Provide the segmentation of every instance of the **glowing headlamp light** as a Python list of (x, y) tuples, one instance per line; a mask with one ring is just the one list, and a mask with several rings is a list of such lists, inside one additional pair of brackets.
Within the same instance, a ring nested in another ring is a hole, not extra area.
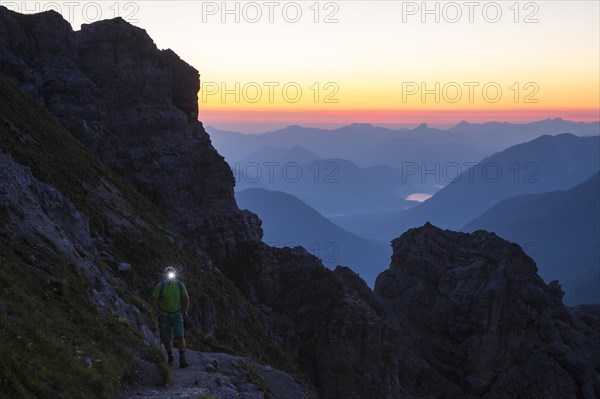
[(166, 279), (170, 281), (175, 280), (177, 276), (177, 272), (175, 268), (173, 267), (167, 267), (164, 272), (164, 275)]

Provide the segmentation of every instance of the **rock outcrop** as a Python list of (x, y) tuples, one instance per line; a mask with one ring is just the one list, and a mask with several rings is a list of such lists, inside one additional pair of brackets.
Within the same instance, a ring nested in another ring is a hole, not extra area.
[(537, 274), (535, 263), (516, 245), (484, 231), (468, 234), (445, 231), (428, 224), (420, 228), (410, 230), (393, 242), (394, 253), (390, 269), (379, 276), (374, 293), (350, 270), (340, 267), (333, 273), (318, 267), (318, 261), (301, 249), (278, 249), (255, 243), (244, 248), (240, 257), (225, 270), (252, 302), (262, 304), (273, 331), (281, 337), (302, 368), (316, 384), (323, 398), (397, 398), (417, 396), (431, 398), (517, 398), (557, 397), (576, 398), (597, 398), (600, 394), (600, 363), (595, 360), (600, 337), (596, 307), (578, 309), (579, 315), (571, 313), (561, 302), (562, 291), (554, 284), (546, 285)]
[(253, 213), (238, 210), (233, 194), (234, 177), (228, 165), (212, 146), (208, 135), (198, 120), (197, 95), (200, 83), (198, 71), (183, 61), (171, 50), (159, 50), (145, 30), (132, 26), (120, 18), (84, 25), (80, 31), (74, 32), (68, 22), (54, 11), (31, 15), (20, 15), (0, 6), (0, 70), (12, 79), (26, 92), (45, 105), (80, 142), (95, 152), (104, 163), (121, 175), (153, 202), (187, 235), (191, 237), (216, 258), (235, 251), (236, 242), (261, 240), (260, 220)]
[(365, 294), (349, 287), (331, 271), (323, 267), (318, 259), (309, 254), (304, 248), (273, 248), (261, 243), (245, 244), (240, 250), (237, 258), (227, 265), (224, 271), (240, 288), (251, 303), (260, 304), (273, 332), (280, 337), (287, 353), (291, 354), (318, 389), (321, 398), (399, 398), (403, 394), (397, 360), (392, 354), (401, 354), (401, 340), (397, 330), (388, 326), (366, 300), (362, 298)]
[(375, 294), (384, 307), (386, 320), (404, 333), (409, 344), (435, 369), (448, 378), (459, 397), (520, 398), (597, 398), (600, 394), (600, 370), (597, 358), (593, 354), (598, 346), (598, 328), (591, 322), (585, 324), (561, 303), (562, 292), (555, 284), (546, 285), (538, 275), (536, 265), (519, 247), (485, 231), (467, 234), (441, 230), (427, 223), (423, 228), (410, 230), (392, 243), (394, 252), (390, 269), (380, 275), (376, 283)]

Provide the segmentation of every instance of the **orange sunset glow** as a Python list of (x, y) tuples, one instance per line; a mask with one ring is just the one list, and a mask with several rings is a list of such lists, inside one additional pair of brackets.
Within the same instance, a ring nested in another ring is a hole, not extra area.
[[(328, 127), (357, 122), (391, 126), (411, 126), (424, 122), (434, 126), (448, 126), (464, 120), (472, 122), (497, 121), (522, 122), (551, 118), (592, 121), (600, 119), (600, 62), (598, 50), (600, 46), (600, 3), (595, 1), (496, 2), (453, 2), (369, 1), (328, 2), (243, 2), (143, 1), (120, 11), (123, 18), (149, 31), (159, 48), (170, 48), (199, 71), (202, 83), (199, 98), (200, 119), (206, 125), (246, 132), (258, 132), (291, 124)], [(87, 20), (75, 14), (71, 21), (76, 29)], [(114, 8), (104, 7), (102, 18), (114, 17)]]

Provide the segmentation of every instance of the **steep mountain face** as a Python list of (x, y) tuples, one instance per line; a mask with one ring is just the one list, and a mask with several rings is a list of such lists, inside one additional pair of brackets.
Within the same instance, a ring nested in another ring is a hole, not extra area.
[[(272, 248), (260, 243), (244, 244), (240, 257), (228, 265), (225, 271), (252, 303), (260, 304), (273, 332), (282, 338), (285, 352), (291, 354), (318, 389), (320, 398), (400, 398), (407, 392), (402, 385), (412, 377), (408, 368), (401, 369), (401, 359), (419, 357), (403, 345), (399, 331), (386, 324), (369, 302), (370, 290), (358, 276), (346, 269), (340, 269), (335, 273), (323, 268), (317, 258), (311, 256), (302, 248)], [(344, 281), (355, 281), (352, 289)]]
[(479, 231), (469, 234), (444, 231), (428, 224), (421, 228), (410, 230), (393, 242), (394, 252), (390, 269), (379, 275), (374, 293), (385, 309), (385, 319), (404, 333), (403, 344), (415, 348), (426, 362), (449, 380), (448, 397), (531, 398), (596, 398), (600, 393), (600, 361), (594, 356), (600, 342), (597, 327), (592, 321), (587, 325), (567, 310), (561, 301), (562, 291), (557, 284), (546, 285), (536, 273), (536, 265), (519, 247), (485, 231)]
[(428, 224), (420, 228), (410, 230), (395, 241), (391, 268), (379, 276), (374, 293), (350, 270), (338, 267), (332, 275), (318, 266), (317, 260), (301, 256), (302, 249), (274, 249), (258, 243), (245, 247), (237, 261), (229, 265), (227, 272), (252, 303), (260, 304), (272, 330), (282, 337), (287, 352), (293, 355), (318, 387), (323, 398), (354, 398), (451, 397), (534, 398), (543, 397), (596, 398), (600, 393), (600, 363), (597, 359), (600, 337), (598, 327), (598, 307), (581, 308), (575, 316), (560, 302), (563, 293), (557, 284), (546, 285), (537, 274), (534, 262), (516, 245), (483, 231), (469, 234), (444, 231)]
[(583, 183), (565, 191), (556, 191), (540, 194), (516, 197), (504, 200), (465, 226), (462, 231), (472, 231), (483, 229), (493, 232), (522, 246), (536, 262), (541, 276), (548, 281), (558, 279), (563, 285), (566, 292), (565, 303), (572, 305), (584, 303), (600, 303), (600, 229), (600, 175), (597, 173)]
[[(77, 32), (58, 14), (53, 11), (31, 15), (20, 15), (0, 6), (0, 70), (11, 78), (25, 91), (46, 106), (69, 131), (100, 158), (110, 168), (124, 177), (155, 204), (186, 233), (217, 257), (233, 250), (237, 241), (261, 240), (260, 223), (256, 216), (238, 209), (233, 194), (233, 176), (228, 166), (212, 146), (208, 135), (198, 121), (197, 94), (199, 87), (199, 73), (169, 50), (159, 51), (145, 31), (129, 24), (119, 18), (84, 26)], [(223, 230), (223, 225), (232, 226)]]
[[(248, 304), (234, 284), (215, 268), (206, 254), (179, 234), (155, 206), (104, 165), (65, 130), (48, 111), (18, 89), (0, 72), (0, 282), (4, 289), (0, 291), (0, 396), (10, 398), (48, 397), (65, 398), (110, 398), (124, 381), (159, 383), (163, 378), (157, 365), (159, 359), (156, 317), (147, 300), (165, 265), (177, 265), (192, 297), (187, 336), (194, 347), (202, 348), (207, 344), (217, 349), (226, 347), (277, 366), (295, 368), (279, 348), (258, 309)], [(245, 326), (242, 332), (234, 328), (239, 325)]]

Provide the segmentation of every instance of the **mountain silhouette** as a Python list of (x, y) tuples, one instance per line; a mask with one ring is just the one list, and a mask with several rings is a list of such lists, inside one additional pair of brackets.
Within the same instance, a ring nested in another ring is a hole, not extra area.
[(583, 183), (568, 190), (523, 196), (506, 199), (463, 227), (463, 231), (487, 230), (495, 233), (522, 246), (525, 250), (537, 263), (540, 275), (547, 281), (558, 280), (562, 283), (565, 291), (565, 303), (572, 305), (583, 303), (600, 303), (600, 285), (600, 174), (597, 173)]
[(570, 133), (579, 136), (590, 136), (600, 134), (600, 122), (575, 122), (561, 119), (561, 118), (548, 119), (526, 123), (490, 122), (478, 124), (470, 123), (463, 121), (449, 129), (449, 131), (463, 134), (469, 137), (473, 140), (473, 146), (483, 150), (487, 149), (497, 151), (501, 150), (513, 145), (529, 141), (543, 135), (558, 135), (564, 133)]
[(300, 145), (294, 145), (293, 147), (289, 148), (282, 147), (278, 148), (271, 146), (264, 147), (251, 153), (239, 161), (243, 165), (253, 162), (257, 163), (261, 165), (268, 162), (277, 162), (281, 164), (288, 162), (294, 162), (304, 164), (321, 159), (322, 158), (310, 151)]
[(556, 136), (542, 136), (527, 143), (516, 145), (483, 160), (463, 173), (426, 201), (409, 210), (388, 215), (387, 219), (369, 226), (369, 231), (377, 231), (378, 236), (369, 238), (385, 239), (396, 236), (407, 229), (429, 221), (444, 228), (459, 229), (490, 208), (506, 198), (521, 195), (540, 193), (570, 188), (583, 182), (600, 168), (599, 151), (600, 137), (580, 137), (570, 134), (563, 134)]
[[(398, 148), (402, 148), (402, 140), (406, 140), (406, 147), (412, 146), (421, 152), (412, 156), (420, 161), (427, 161), (434, 158), (444, 144), (451, 144), (450, 149), (454, 149), (458, 146), (465, 147), (464, 151), (470, 154), (468, 158), (475, 156), (479, 159), (479, 152), (468, 148), (469, 137), (465, 136), (460, 133), (445, 131), (422, 126), (411, 130), (401, 130), (391, 129), (365, 124), (354, 124), (331, 130), (290, 126), (280, 130), (258, 134), (244, 134), (218, 130), (210, 126), (206, 129), (211, 135), (215, 147), (222, 152), (228, 162), (238, 161), (254, 151), (270, 146), (290, 148), (299, 144), (323, 158), (336, 158), (347, 159), (362, 165), (369, 165), (376, 161), (376, 156), (365, 157), (366, 153), (371, 153), (384, 141), (390, 139), (398, 139), (397, 144)], [(430, 154), (429, 147), (424, 144), (436, 144), (440, 146)]]
[[(210, 126), (206, 127), (215, 146), (229, 162), (241, 160), (251, 153), (267, 146), (290, 148), (297, 144), (302, 146), (323, 158), (339, 158), (351, 160), (361, 166), (384, 163), (382, 159), (378, 160), (376, 148), (381, 148), (382, 143), (388, 141), (398, 152), (390, 165), (397, 165), (397, 160), (407, 158), (419, 162), (441, 162), (455, 153), (453, 161), (458, 162), (462, 160), (476, 161), (512, 146), (530, 141), (542, 135), (558, 135), (564, 133), (571, 133), (578, 136), (591, 136), (600, 134), (600, 122), (587, 123), (567, 121), (560, 119), (547, 119), (540, 121), (525, 123), (491, 122), (480, 124), (469, 123), (464, 121), (446, 130), (433, 128), (424, 123), (412, 129), (392, 129), (366, 124), (353, 124), (332, 130), (291, 126), (275, 131), (258, 134), (245, 134), (221, 130)], [(418, 144), (435, 145), (431, 147)]]
[(372, 287), (378, 274), (384, 270), (389, 264), (391, 253), (391, 249), (388, 244), (364, 239), (344, 230), (324, 217), (315, 210), (290, 194), (262, 189), (248, 189), (235, 193), (239, 208), (251, 210), (261, 218), (264, 235), (263, 239), (267, 244), (279, 247), (288, 246), (292, 247), (302, 246), (322, 260), (323, 264), (332, 269), (339, 265), (348, 266)]
[(437, 190), (433, 184), (423, 184), (415, 179), (403, 181), (402, 172), (398, 169), (382, 165), (367, 167), (360, 167), (350, 161), (343, 159), (315, 159), (304, 164), (293, 160), (277, 160), (276, 155), (293, 156), (289, 150), (275, 154), (272, 150), (273, 160), (267, 161), (259, 155), (264, 155), (264, 150), (255, 158), (248, 157), (245, 161), (231, 165), (236, 179), (236, 190), (240, 191), (251, 188), (261, 188), (269, 190), (286, 192), (300, 199), (326, 216), (368, 212), (374, 209), (389, 211), (405, 209), (415, 205), (417, 203), (405, 199), (409, 194), (422, 191), (433, 193)]

